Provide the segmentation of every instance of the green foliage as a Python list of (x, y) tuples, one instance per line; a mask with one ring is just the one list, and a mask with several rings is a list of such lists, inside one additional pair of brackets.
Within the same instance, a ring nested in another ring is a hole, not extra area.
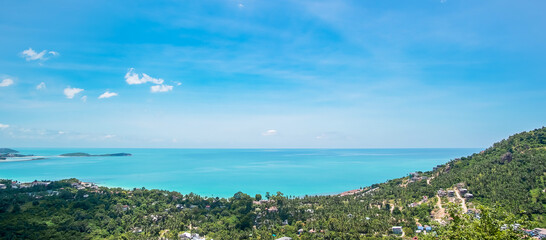
[[(129, 190), (107, 187), (78, 189), (71, 184), (80, 182), (74, 179), (53, 182), (47, 186), (39, 185), (27, 188), (12, 189), (10, 180), (0, 180), (9, 187), (0, 191), (0, 239), (154, 239), (161, 238), (176, 239), (179, 233), (188, 232), (198, 233), (214, 239), (276, 239), (272, 236), (287, 236), (297, 239), (398, 239), (391, 232), (391, 226), (402, 226), (407, 237), (413, 237), (418, 224), (434, 225), (436, 234), (419, 235), (422, 239), (520, 239), (522, 234), (516, 231), (500, 229), (505, 224), (510, 225), (517, 222), (528, 228), (545, 227), (546, 185), (546, 128), (520, 133), (498, 143), (480, 153), (450, 161), (435, 171), (423, 172), (421, 176), (433, 179), (429, 182), (425, 179), (410, 181), (408, 176), (363, 188), (361, 192), (346, 196), (317, 196), (289, 197), (279, 192), (275, 194), (265, 193), (265, 200), (258, 204), (252, 203), (263, 199), (259, 193), (253, 198), (241, 192), (236, 193), (230, 198), (208, 198), (190, 193), (185, 195), (175, 192), (141, 189)], [(475, 197), (468, 202), (487, 207), (480, 207), (480, 219), (461, 213), (458, 207), (451, 206), (448, 210), (451, 217), (445, 226), (439, 225), (430, 216), (435, 209), (437, 191), (441, 188), (446, 189), (451, 188), (458, 183), (463, 183)]]

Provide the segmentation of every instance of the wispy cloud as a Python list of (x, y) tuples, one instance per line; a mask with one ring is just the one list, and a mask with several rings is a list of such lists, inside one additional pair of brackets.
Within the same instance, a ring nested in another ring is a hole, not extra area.
[(82, 96), (81, 99), (84, 103), (85, 102), (87, 101), (87, 96)]
[(42, 82), (36, 86), (37, 91), (38, 90), (45, 89), (46, 87), (46, 86), (45, 82)]
[(12, 79), (8, 78), (4, 79), (0, 82), (0, 87), (7, 87), (13, 84), (15, 82)]
[(76, 88), (75, 88), (68, 87), (64, 89), (64, 95), (69, 99), (73, 99), (75, 95), (76, 95), (81, 92), (85, 90), (84, 89)]
[(144, 84), (150, 82), (156, 84), (161, 84), (165, 81), (164, 80), (160, 78), (154, 78), (144, 73), (142, 73), (140, 78), (138, 73), (134, 72), (134, 68), (130, 68), (126, 74), (125, 77), (126, 82), (131, 85), (138, 84)]
[(0, 122), (0, 129), (5, 129), (9, 127), (9, 125), (5, 124), (1, 124)]
[(48, 59), (49, 59), (50, 56), (58, 56), (59, 54), (58, 52), (54, 51), (42, 50), (44, 51), (38, 52), (37, 52), (31, 48), (30, 48), (21, 52), (22, 57), (23, 57), (28, 61), (34, 61), (39, 60), (44, 61)]
[(263, 136), (273, 136), (278, 134), (278, 131), (273, 129), (269, 130), (268, 130), (262, 133)]
[(150, 88), (152, 93), (162, 92), (166, 92), (171, 91), (173, 90), (173, 86), (169, 85), (166, 85), (162, 84), (160, 85), (155, 85)]
[[(130, 68), (126, 74), (125, 77), (126, 82), (130, 85), (135, 85), (149, 83), (157, 84), (155, 85), (150, 87), (152, 93), (164, 92), (168, 92), (173, 90), (173, 86), (172, 85), (162, 84), (166, 81), (160, 78), (154, 78), (144, 73), (140, 74), (142, 77), (138, 76), (140, 75), (134, 71), (134, 68)], [(174, 83), (178, 86), (182, 85), (181, 84), (180, 82), (172, 81)]]
[(116, 96), (118, 96), (118, 94), (114, 92), (112, 92), (106, 91), (106, 92), (99, 96), (98, 99), (108, 98)]

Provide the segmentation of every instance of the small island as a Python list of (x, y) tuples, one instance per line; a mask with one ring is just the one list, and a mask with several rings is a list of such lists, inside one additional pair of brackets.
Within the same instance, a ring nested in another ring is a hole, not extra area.
[[(21, 154), (16, 150), (8, 148), (0, 148), (0, 161), (24, 161), (39, 160), (43, 160), (48, 159), (43, 157), (39, 157), (27, 159), (29, 157), (33, 157), (36, 155), (25, 155)], [(80, 152), (76, 152), (74, 153), (67, 153), (56, 156), (59, 157), (111, 157), (128, 156), (132, 156), (132, 154), (128, 153), (123, 153), (101, 154), (92, 154)], [(8, 158), (12, 158), (13, 159), (8, 159)]]
[(0, 160), (6, 160), (9, 156), (9, 158), (16, 157), (31, 157), (35, 155), (28, 155), (18, 154), (20, 153), (16, 150), (8, 148), (0, 148)]

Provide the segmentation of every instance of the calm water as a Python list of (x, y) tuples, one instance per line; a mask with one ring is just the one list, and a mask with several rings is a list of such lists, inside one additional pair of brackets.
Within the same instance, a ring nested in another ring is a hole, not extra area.
[(102, 185), (128, 188), (141, 187), (171, 190), (187, 193), (192, 192), (209, 196), (228, 197), (239, 191), (251, 194), (280, 191), (288, 195), (298, 196), (308, 194), (317, 194), (336, 193), (365, 186), (406, 175), (410, 172), (431, 170), (433, 166), (445, 163), (451, 159), (469, 155), (480, 149), (57, 149), (19, 148), (20, 153), (44, 156), (51, 156), (73, 152), (84, 152), (92, 154), (127, 152), (134, 155), (126, 157), (55, 157), (45, 160), (18, 162), (0, 162), (0, 178), (23, 181), (44, 180), (56, 180), (74, 177), (84, 181), (92, 181)]

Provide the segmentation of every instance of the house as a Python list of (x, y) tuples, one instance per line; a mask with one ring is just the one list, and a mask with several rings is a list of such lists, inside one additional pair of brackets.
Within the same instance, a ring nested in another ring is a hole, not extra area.
[(123, 205), (122, 208), (123, 211), (127, 211), (129, 208), (129, 206), (127, 205)]
[(463, 195), (465, 196), (464, 197), (467, 199), (473, 198), (473, 194), (467, 193)]
[(447, 193), (448, 197), (454, 197), (455, 195), (455, 191), (453, 190), (448, 190)]
[(178, 209), (182, 209), (185, 207), (181, 204), (176, 204), (176, 208)]
[(276, 239), (277, 240), (292, 240), (292, 238), (288, 237), (283, 237)]
[(299, 235), (300, 234), (301, 234), (305, 231), (302, 229), (300, 229), (297, 231)]
[(403, 230), (402, 232), (402, 226), (394, 226), (393, 225), (392, 230), (394, 234), (402, 234)]
[(206, 205), (205, 209), (208, 210), (210, 210), (211, 206), (210, 208), (210, 205)]
[(0, 184), (0, 189), (6, 189), (7, 188), (5, 184)]
[(432, 227), (427, 225), (425, 225), (424, 228), (425, 231), (431, 231), (432, 229)]
[(424, 227), (421, 225), (417, 225), (417, 229), (422, 231), (423, 229), (424, 231)]
[(184, 240), (205, 240), (205, 238), (204, 237), (200, 237), (199, 234), (195, 233), (191, 233), (185, 232), (181, 234), (179, 234), (179, 239)]
[(428, 201), (428, 196), (423, 196), (423, 201), (426, 201), (424, 202)]
[(446, 196), (447, 192), (442, 189), (440, 189), (437, 191), (437, 195), (440, 197)]
[(269, 213), (276, 212), (278, 212), (278, 208), (275, 206), (273, 206), (267, 209)]
[(469, 191), (465, 188), (461, 188), (460, 190), (459, 188), (459, 193), (463, 195), (467, 193)]
[(289, 225), (288, 221), (286, 218), (282, 223), (283, 227), (285, 225)]
[(52, 182), (49, 182), (35, 181), (31, 183), (31, 186), (46, 186), (50, 184)]

